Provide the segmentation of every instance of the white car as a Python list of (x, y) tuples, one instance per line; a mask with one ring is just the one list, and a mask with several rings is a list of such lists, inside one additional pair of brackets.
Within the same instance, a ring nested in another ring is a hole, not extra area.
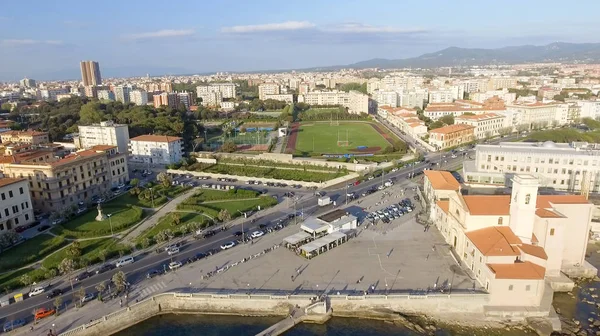
[(32, 297), (41, 294), (45, 292), (45, 288), (41, 287), (36, 287), (30, 292), (29, 293), (29, 297)]
[(457, 158), (457, 155), (454, 154), (450, 157), (453, 158)]
[(170, 270), (174, 270), (181, 267), (182, 265), (182, 263), (178, 261), (174, 261), (170, 263), (169, 264), (168, 266)]
[(252, 232), (251, 236), (252, 238), (256, 238), (260, 237), (264, 235), (264, 232), (262, 231), (255, 231), (253, 232)]
[(62, 223), (63, 221), (63, 219), (61, 218), (59, 218), (54, 220), (50, 223), (53, 225), (56, 225)]
[(219, 247), (223, 250), (229, 249), (235, 246), (235, 242), (231, 241), (229, 242), (224, 244)]
[(172, 247), (168, 249), (167, 248), (167, 252), (169, 256), (179, 253), (179, 247)]

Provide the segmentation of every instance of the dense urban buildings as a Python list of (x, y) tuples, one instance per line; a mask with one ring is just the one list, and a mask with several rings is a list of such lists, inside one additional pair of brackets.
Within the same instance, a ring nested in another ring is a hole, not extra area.
[(172, 164), (181, 162), (183, 152), (182, 147), (182, 138), (178, 137), (155, 135), (143, 135), (130, 139), (129, 151), (131, 161), (137, 163), (152, 164)]
[(474, 127), (470, 125), (462, 124), (454, 124), (432, 130), (429, 131), (429, 143), (435, 148), (439, 150), (460, 146), (471, 142), (475, 140)]
[(24, 144), (37, 145), (49, 142), (49, 136), (47, 132), (44, 132), (29, 130), (25, 131), (8, 131), (0, 133), (0, 139), (3, 144), (10, 143)]
[(29, 186), (27, 179), (21, 178), (15, 178), (5, 177), (0, 173), (0, 234), (18, 227), (27, 225), (34, 221), (34, 210), (30, 195)]

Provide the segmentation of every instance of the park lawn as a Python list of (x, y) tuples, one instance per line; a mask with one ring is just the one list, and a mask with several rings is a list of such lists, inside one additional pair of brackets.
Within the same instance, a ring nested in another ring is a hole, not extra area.
[(201, 214), (194, 213), (190, 213), (178, 212), (180, 216), (181, 222), (178, 226), (172, 226), (172, 213), (167, 215), (160, 219), (158, 223), (154, 226), (142, 234), (136, 239), (136, 243), (140, 244), (146, 238), (152, 238), (161, 231), (168, 229), (174, 232), (180, 227), (187, 224), (192, 223), (199, 223), (201, 227), (205, 227), (209, 220), (210, 219)]
[[(340, 122), (338, 126), (332, 125), (328, 122), (305, 122), (300, 125), (295, 150), (303, 155), (309, 155), (312, 153), (320, 153), (341, 154), (352, 153), (352, 150), (360, 146), (385, 148), (391, 144), (373, 128), (370, 123), (364, 122), (356, 122), (348, 123)], [(340, 142), (348, 140), (348, 146), (343, 147), (337, 146), (338, 137), (338, 133)]]
[[(24, 287), (23, 283), (19, 280), (22, 275), (28, 275), (31, 280), (35, 282), (39, 282), (44, 280), (45, 276), (45, 272), (43, 269), (23, 268), (18, 270), (11, 272), (0, 274), (0, 287), (5, 293), (12, 290)], [(28, 286), (27, 288), (23, 288), (23, 293), (30, 291)]]
[[(259, 193), (255, 191), (242, 189), (219, 190), (209, 189), (204, 189), (195, 193), (192, 197), (187, 199), (196, 203), (200, 201), (233, 200), (231, 199), (250, 198), (254, 198), (258, 197)], [(183, 202), (187, 204), (187, 200)]]
[(96, 221), (97, 212), (94, 208), (80, 216), (58, 225), (51, 231), (55, 234), (64, 236), (68, 238), (90, 238), (111, 235), (111, 222), (112, 224), (112, 231), (115, 233), (125, 230), (141, 220), (143, 217), (143, 211), (140, 207), (132, 206), (125, 204), (120, 204), (116, 199), (102, 205), (103, 214), (113, 214), (109, 222), (108, 218), (102, 221)]
[(46, 256), (54, 252), (64, 246), (68, 244), (64, 237), (55, 237), (48, 234), (44, 233), (36, 236), (14, 247), (8, 249), (0, 253), (0, 272), (3, 272), (12, 269), (25, 266), (29, 264), (40, 260)]
[[(121, 204), (128, 204), (134, 206), (142, 207), (147, 208), (152, 208), (152, 202), (147, 200), (140, 200), (138, 196), (134, 196), (127, 192), (126, 193), (118, 197), (111, 202), (115, 201)], [(167, 197), (160, 197), (154, 200), (154, 207), (157, 207), (167, 202)]]
[[(116, 244), (117, 240), (112, 238), (103, 238), (99, 239), (84, 240), (79, 242), (81, 250), (81, 260), (88, 260), (90, 265), (101, 262), (100, 253), (101, 249), (106, 251), (106, 259), (108, 259), (119, 254), (119, 251), (123, 251), (123, 255), (129, 253), (130, 249), (126, 246), (121, 244)], [(48, 269), (53, 268), (57, 268), (62, 260), (69, 257), (67, 252), (68, 248), (58, 251), (47, 257), (42, 263), (43, 266)]]
[(243, 200), (203, 203), (191, 206), (194, 210), (205, 213), (214, 218), (218, 217), (219, 212), (224, 209), (228, 211), (232, 218), (235, 218), (241, 215), (238, 211), (243, 212), (251, 210), (257, 210), (257, 206), (261, 205), (261, 210), (277, 204), (277, 200), (272, 197), (267, 196), (248, 200)]

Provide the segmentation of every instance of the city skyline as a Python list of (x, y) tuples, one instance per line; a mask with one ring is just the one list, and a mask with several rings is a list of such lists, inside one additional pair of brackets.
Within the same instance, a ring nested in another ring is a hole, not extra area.
[[(527, 44), (539, 45), (558, 41), (569, 42), (593, 42), (600, 29), (594, 23), (593, 13), (600, 9), (600, 4), (589, 1), (579, 4), (587, 9), (578, 13), (577, 20), (567, 17), (557, 1), (551, 1), (542, 7), (534, 3), (493, 3), (464, 2), (459, 6), (439, 1), (417, 4), (398, 4), (387, 0), (367, 5), (361, 2), (341, 2), (294, 4), (265, 1), (249, 4), (231, 1), (224, 3), (187, 3), (186, 11), (179, 14), (177, 22), (163, 24), (159, 12), (140, 12), (140, 2), (124, 3), (119, 11), (95, 7), (91, 10), (77, 6), (68, 6), (59, 12), (50, 10), (51, 4), (40, 4), (32, 14), (33, 22), (15, 29), (16, 23), (24, 11), (32, 12), (19, 3), (7, 3), (0, 19), (0, 43), (5, 53), (0, 68), (0, 81), (17, 80), (26, 76), (43, 80), (75, 78), (78, 70), (75, 64), (84, 59), (93, 59), (101, 63), (106, 77), (150, 74), (154, 75), (224, 71), (252, 71), (303, 68), (348, 64), (373, 58), (405, 58), (443, 49), (450, 46), (491, 48)], [(90, 14), (83, 20), (77, 20), (83, 10)], [(378, 12), (375, 16), (364, 16), (365, 10)], [(498, 19), (488, 18), (492, 11)], [(219, 15), (200, 15), (196, 13), (214, 13)], [(152, 0), (144, 6), (154, 5)], [(243, 52), (249, 49), (255, 53)]]

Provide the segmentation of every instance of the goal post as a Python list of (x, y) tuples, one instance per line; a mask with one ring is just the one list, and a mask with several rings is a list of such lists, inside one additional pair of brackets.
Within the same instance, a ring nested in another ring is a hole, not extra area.
[(349, 145), (349, 141), (345, 140), (338, 140), (337, 142), (337, 146), (340, 147), (348, 147)]

